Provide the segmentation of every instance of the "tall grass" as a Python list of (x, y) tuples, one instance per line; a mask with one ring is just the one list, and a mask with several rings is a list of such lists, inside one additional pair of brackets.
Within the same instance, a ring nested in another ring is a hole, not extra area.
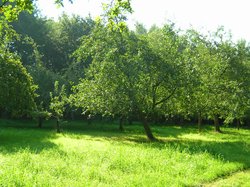
[(0, 184), (3, 186), (194, 186), (199, 185), (250, 167), (250, 134), (249, 130), (238, 130), (224, 128), (224, 134), (216, 134), (208, 129), (198, 135), (195, 128), (189, 127), (183, 128), (175, 126), (167, 127), (153, 127), (153, 130), (160, 141), (152, 143), (148, 142), (145, 137), (141, 126), (127, 126), (126, 131), (122, 133), (118, 131), (118, 125), (114, 124), (108, 124), (94, 123), (90, 125), (79, 122), (70, 122), (64, 125), (64, 130), (62, 134), (56, 134), (54, 129), (49, 127), (54, 126), (52, 122), (45, 123), (45, 129), (36, 129), (34, 122), (12, 121), (0, 120)]

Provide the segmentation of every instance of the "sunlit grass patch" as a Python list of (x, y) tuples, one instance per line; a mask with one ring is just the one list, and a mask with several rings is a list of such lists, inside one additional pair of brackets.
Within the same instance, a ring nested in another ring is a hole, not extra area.
[(243, 130), (225, 129), (225, 134), (219, 134), (208, 131), (197, 134), (195, 128), (163, 127), (158, 127), (154, 126), (153, 129), (160, 141), (151, 143), (147, 141), (140, 126), (127, 126), (125, 132), (121, 133), (115, 124), (103, 124), (102, 129), (106, 128), (106, 130), (98, 130), (99, 123), (94, 127), (82, 126), (81, 130), (65, 128), (63, 133), (57, 135), (53, 129), (42, 130), (33, 128), (6, 128), (4, 127), (0, 129), (0, 162), (1, 166), (0, 171), (0, 177), (1, 185), (6, 186), (193, 186), (202, 184), (230, 174), (239, 170), (250, 167), (250, 163), (249, 159), (250, 155), (250, 141), (247, 137), (250, 133), (248, 130)]
[(203, 186), (210, 187), (243, 187), (249, 187), (250, 185), (250, 170), (246, 170), (248, 171), (243, 171), (235, 173), (230, 176), (226, 176), (221, 179), (218, 180), (205, 185)]

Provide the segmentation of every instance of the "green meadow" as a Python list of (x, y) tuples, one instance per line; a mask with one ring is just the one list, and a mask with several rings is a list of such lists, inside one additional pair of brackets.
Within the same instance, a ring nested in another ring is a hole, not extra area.
[(208, 126), (204, 127), (202, 132), (198, 133), (195, 126), (152, 126), (152, 130), (159, 141), (155, 142), (149, 142), (145, 136), (141, 124), (127, 125), (124, 132), (119, 132), (117, 123), (93, 122), (91, 125), (81, 121), (67, 122), (63, 123), (63, 132), (59, 134), (55, 132), (54, 125), (55, 121), (47, 121), (42, 129), (36, 128), (36, 122), (32, 121), (28, 121), (0, 120), (0, 186), (84, 186), (181, 186), (249, 186), (250, 176), (249, 170), (250, 166), (250, 130), (244, 129), (222, 128), (223, 133), (215, 133), (212, 128)]

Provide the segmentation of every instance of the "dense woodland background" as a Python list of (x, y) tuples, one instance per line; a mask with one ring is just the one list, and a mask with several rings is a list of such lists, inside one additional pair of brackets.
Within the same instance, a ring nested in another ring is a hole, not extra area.
[(148, 31), (142, 24), (137, 23), (134, 30), (130, 30), (125, 23), (127, 10), (119, 9), (119, 14), (112, 15), (113, 7), (106, 7), (103, 17), (93, 20), (90, 16), (85, 18), (76, 15), (70, 16), (63, 14), (57, 21), (41, 16), (38, 9), (32, 13), (22, 12), (17, 20), (10, 23), (4, 19), (0, 19), (1, 23), (0, 30), (0, 118), (37, 118), (41, 127), (43, 119), (57, 118), (57, 130), (60, 131), (60, 119), (84, 119), (90, 121), (96, 119), (119, 119), (121, 131), (125, 122), (141, 121), (149, 139), (154, 139), (148, 123), (198, 123), (198, 128), (201, 128), (202, 120), (206, 123), (214, 123), (216, 131), (220, 131), (220, 125), (249, 126), (250, 112), (250, 47), (248, 42), (244, 40), (234, 42), (230, 34), (221, 27), (214, 32), (203, 34), (191, 29), (183, 31), (175, 27), (175, 23), (169, 22), (162, 27), (152, 26)]

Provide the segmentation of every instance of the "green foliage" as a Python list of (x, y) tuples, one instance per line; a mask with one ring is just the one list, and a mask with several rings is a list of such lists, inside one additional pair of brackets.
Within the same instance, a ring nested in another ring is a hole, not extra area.
[[(183, 70), (188, 80), (187, 83), (188, 83), (175, 99), (175, 103), (173, 106), (177, 113), (187, 117), (187, 116), (212, 119), (216, 116), (225, 120), (224, 123), (231, 123), (236, 119), (240, 120), (245, 116), (248, 109), (249, 95), (247, 78), (242, 77), (249, 77), (248, 54), (249, 50), (246, 44), (243, 44), (240, 51), (236, 44), (232, 43), (231, 38), (224, 34), (224, 30), (219, 29), (218, 32), (211, 36), (203, 36), (193, 30), (189, 30), (184, 36), (186, 41), (188, 42), (185, 49), (182, 61), (186, 63), (186, 66)], [(239, 76), (240, 74), (244, 76)]]
[[(75, 104), (84, 108), (84, 110), (88, 110), (96, 113), (100, 112), (104, 114), (111, 115), (126, 115), (131, 109), (127, 93), (130, 92), (127, 84), (132, 84), (126, 81), (132, 79), (135, 74), (131, 71), (135, 66), (129, 66), (125, 64), (131, 62), (130, 65), (132, 65), (132, 61), (130, 61), (132, 51), (133, 47), (131, 41), (123, 41), (127, 43), (125, 45), (129, 51), (124, 51), (118, 43), (116, 42), (120, 40), (119, 34), (115, 36), (103, 27), (99, 25), (95, 30), (90, 36), (86, 37), (83, 41), (83, 45), (77, 50), (75, 54), (79, 60), (83, 59), (92, 58), (92, 63), (89, 68), (86, 75), (87, 79), (82, 81), (76, 89), (79, 91), (77, 95)], [(103, 42), (104, 40), (109, 44), (108, 46)], [(106, 35), (104, 39), (104, 33), (109, 33)]]
[[(149, 36), (149, 39), (142, 35), (138, 36), (131, 32), (125, 32), (111, 31), (106, 26), (99, 24), (91, 34), (83, 39), (82, 46), (74, 53), (79, 60), (91, 58), (92, 62), (90, 66), (86, 72), (86, 76), (74, 90), (75, 93), (74, 98), (76, 106), (81, 108), (85, 111), (123, 117), (128, 117), (134, 115), (137, 119), (144, 120), (166, 114), (167, 105), (169, 101), (179, 88), (185, 85), (185, 76), (181, 59), (181, 48), (186, 48), (181, 44), (181, 39), (172, 26), (167, 26), (162, 30), (157, 30)], [(162, 53), (159, 54), (157, 50), (162, 50)]]
[(54, 87), (54, 82), (58, 81), (66, 85), (66, 89), (67, 93), (72, 82), (78, 82), (78, 79), (84, 75), (83, 69), (86, 67), (89, 62), (72, 62), (71, 54), (78, 46), (81, 40), (80, 39), (83, 35), (87, 35), (91, 30), (94, 24), (91, 18), (84, 19), (77, 16), (70, 17), (64, 14), (60, 18), (58, 22), (57, 22), (38, 16), (37, 12), (32, 13), (34, 14), (21, 13), (18, 21), (12, 23), (13, 27), (20, 35), (20, 40), (15, 40), (14, 49), (22, 58), (22, 64), (26, 67), (33, 78), (35, 83), (39, 86), (36, 93), (40, 96), (36, 98), (36, 103), (43, 103), (43, 108), (48, 111), (50, 103), (50, 97), (49, 93), (53, 91)]
[(26, 69), (21, 64), (19, 56), (14, 53), (10, 52), (12, 45), (12, 39), (19, 37), (15, 33), (9, 26), (6, 22), (0, 22), (4, 24), (2, 24), (0, 30), (0, 44), (1, 42), (0, 49), (0, 85), (1, 89), (0, 96), (0, 111), (4, 113), (6, 112), (11, 114), (13, 116), (21, 116), (29, 114), (36, 106), (34, 100), (36, 96), (35, 91), (37, 87), (34, 85), (32, 77), (28, 73)]
[(15, 58), (12, 53), (7, 53), (8, 57), (6, 56), (0, 56), (0, 86), (2, 91), (0, 93), (0, 109), (3, 111), (10, 112), (14, 116), (21, 116), (27, 114), (35, 108), (35, 102), (34, 104), (36, 86), (34, 86), (33, 81), (31, 77), (27, 72), (27, 71), (21, 64), (18, 58)]
[[(75, 15), (71, 17), (64, 14), (56, 21), (41, 17), (36, 9), (32, 15), (21, 11), (26, 10), (31, 11), (34, 6), (33, 1), (6, 0), (0, 2), (1, 9), (0, 18), (1, 58), (4, 59), (9, 56), (10, 61), (16, 61), (20, 55), (21, 61), (38, 85), (36, 103), (43, 103), (44, 110), (48, 110), (51, 105), (56, 116), (61, 117), (65, 110), (69, 108), (69, 101), (61, 102), (59, 91), (50, 96), (49, 93), (53, 91), (53, 85), (56, 80), (66, 86), (62, 89), (65, 94), (71, 94), (70, 87), (74, 85), (71, 100), (74, 107), (81, 108), (84, 113), (90, 113), (115, 117), (130, 118), (146, 121), (168, 120), (173, 118), (198, 119), (200, 124), (202, 119), (217, 120), (224, 121), (225, 125), (237, 121), (239, 125), (249, 118), (250, 86), (250, 47), (246, 41), (233, 42), (230, 34), (228, 35), (222, 27), (215, 32), (208, 35), (202, 35), (193, 29), (185, 32), (176, 29), (175, 24), (170, 22), (161, 28), (153, 26), (148, 32), (142, 24), (137, 23), (135, 32), (129, 30), (126, 24), (127, 15), (132, 12), (130, 0), (116, 0), (103, 4), (104, 12), (95, 22), (89, 17), (84, 19)], [(8, 21), (12, 21), (20, 14), (19, 20), (8, 26)], [(58, 5), (63, 5), (61, 1), (55, 1)], [(50, 105), (50, 97), (53, 101)]]
[(41, 111), (37, 110), (35, 111), (31, 114), (34, 119), (42, 118), (43, 119), (49, 119), (51, 117), (51, 113), (47, 111), (39, 110)]
[[(7, 21), (10, 22), (16, 20), (21, 12), (26, 11), (30, 13), (34, 10), (34, 2), (36, 1), (30, 0), (0, 0), (0, 20), (2, 19)], [(54, 0), (55, 4), (57, 4), (63, 6), (63, 0)], [(73, 0), (69, 0), (69, 2), (73, 3)]]
[[(42, 64), (46, 65), (46, 63), (44, 59), (44, 51), (45, 45), (48, 46), (47, 41), (51, 40), (47, 36), (50, 31), (46, 24), (48, 20), (44, 18), (40, 17), (37, 16), (38, 13), (36, 9), (32, 14), (25, 12), (20, 13), (19, 18), (19, 19), (11, 23), (11, 26), (12, 24), (14, 30), (20, 35), (20, 40), (13, 41), (15, 46), (15, 51), (21, 56), (23, 65), (27, 67), (36, 64), (37, 60), (43, 61)], [(40, 57), (37, 58), (37, 53), (40, 53)]]
[[(71, 78), (76, 72), (71, 73), (79, 63), (74, 62), (70, 55), (78, 48), (81, 41), (81, 37), (89, 34), (94, 25), (93, 20), (89, 17), (84, 19), (78, 16), (73, 16), (71, 17), (65, 14), (62, 15), (57, 22), (43, 17), (39, 17), (37, 11), (32, 14), (21, 13), (19, 19), (15, 22), (12, 23), (15, 30), (22, 36), (22, 40), (15, 42), (16, 51), (21, 55), (22, 59), (24, 65), (34, 65), (36, 60), (33, 54), (34, 44), (35, 44), (37, 49), (41, 55), (41, 59), (43, 66), (44, 66), (51, 71), (56, 72), (65, 72), (67, 68), (67, 78)], [(33, 39), (33, 44), (25, 39), (27, 36)], [(75, 81), (80, 78), (78, 77), (73, 80)], [(78, 75), (80, 70), (79, 69), (77, 73)]]
[[(74, 67), (80, 64), (81, 66), (81, 63), (74, 62), (71, 56), (74, 51), (78, 48), (81, 42), (81, 38), (85, 35), (88, 35), (91, 31), (94, 25), (92, 18), (87, 18), (83, 19), (78, 16), (74, 16), (70, 17), (64, 14), (60, 17), (58, 22), (52, 22), (54, 21), (47, 22), (47, 28), (49, 31), (45, 37), (43, 43), (46, 47), (42, 49), (42, 54), (44, 54), (43, 60), (45, 63), (46, 67), (53, 71), (60, 72), (58, 71), (64, 72), (67, 68), (67, 78), (75, 77), (83, 69), (79, 69), (78, 72), (74, 72), (75, 68)], [(74, 81), (80, 78), (81, 77), (77, 77)]]
[(130, 2), (130, 0), (113, 0), (115, 1), (111, 1), (111, 3), (105, 4), (107, 3), (103, 3), (104, 14), (104, 19), (107, 24), (108, 28), (113, 31), (120, 32), (122, 33), (123, 32), (127, 30), (126, 20), (126, 16), (128, 13), (132, 13), (133, 10), (132, 9)]
[(0, 19), (4, 19), (8, 21), (12, 21), (17, 19), (19, 14), (23, 11), (25, 10), (29, 12), (31, 12), (33, 9), (33, 4), (32, 0), (1, 0), (0, 3)]
[(147, 30), (143, 24), (137, 22), (135, 25), (135, 30), (136, 34), (147, 34)]
[(59, 82), (57, 81), (55, 81), (54, 86), (54, 93), (50, 92), (51, 101), (50, 102), (50, 109), (51, 109), (54, 116), (55, 117), (58, 119), (62, 118), (65, 110), (65, 106), (67, 102), (67, 97), (65, 91), (65, 87), (63, 84), (59, 89)]

